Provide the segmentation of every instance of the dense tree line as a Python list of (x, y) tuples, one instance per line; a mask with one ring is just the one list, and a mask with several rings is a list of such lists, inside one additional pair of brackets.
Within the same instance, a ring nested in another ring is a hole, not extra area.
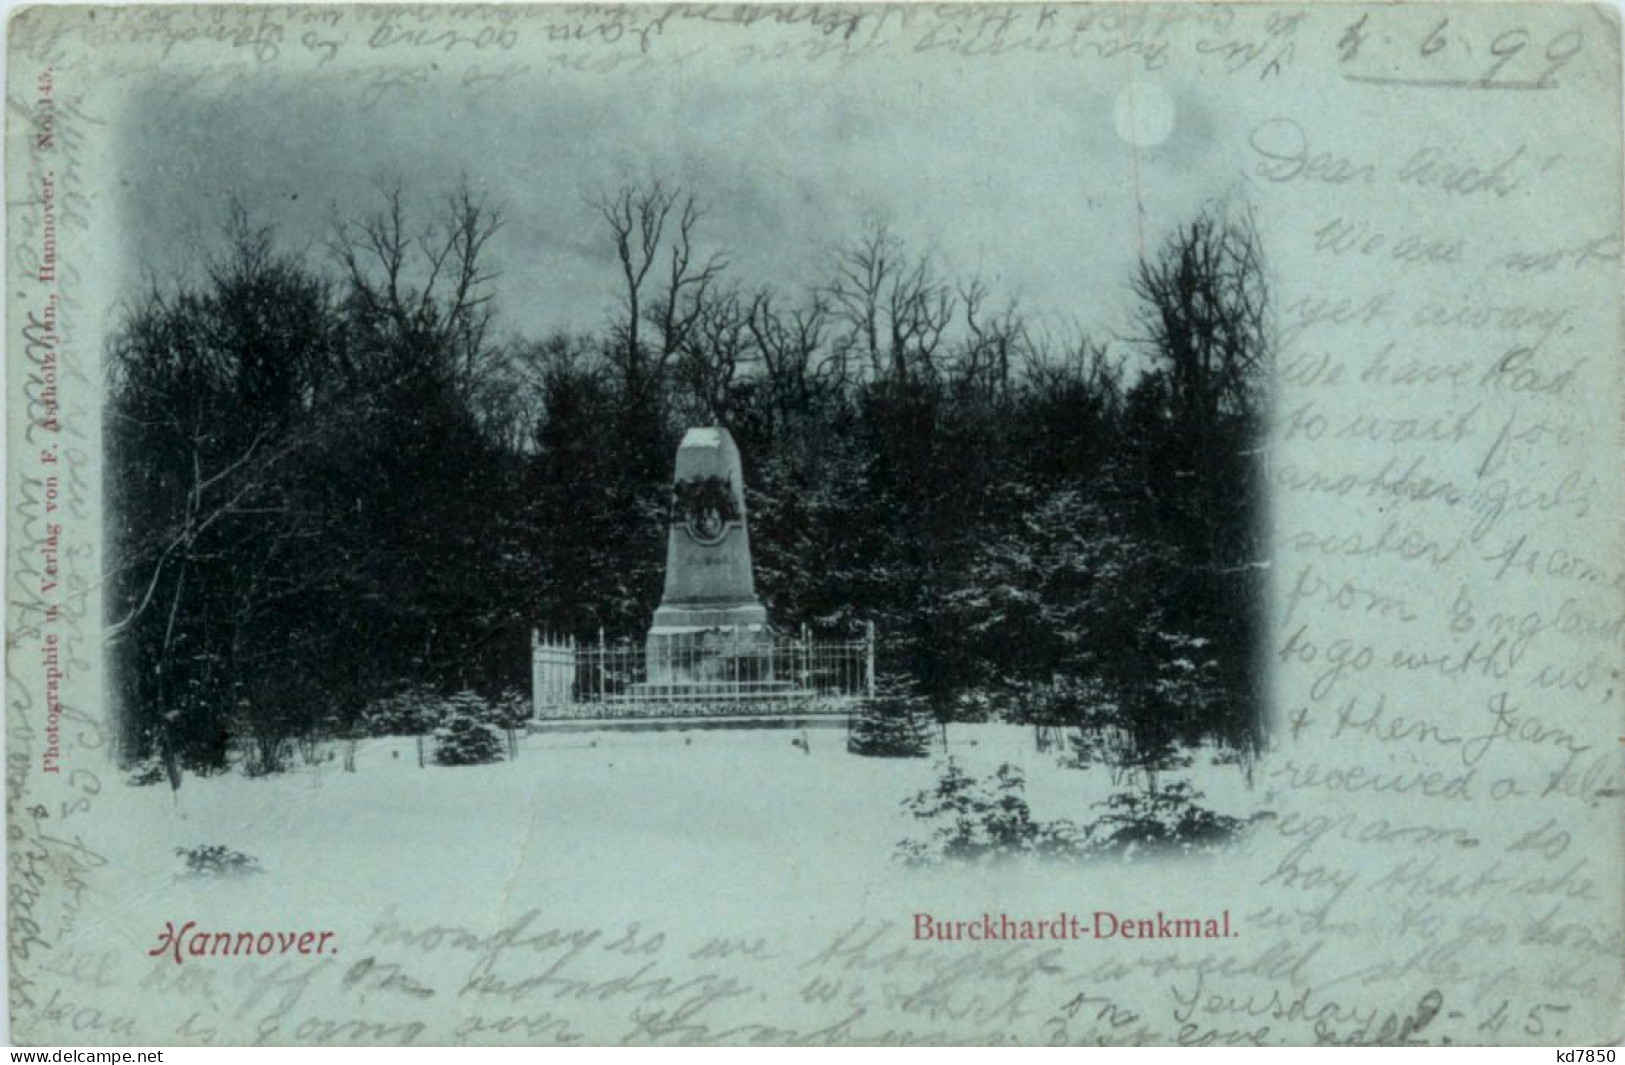
[(221, 767), (240, 746), (345, 732), (373, 704), (411, 685), (494, 693), (526, 686), (530, 629), (640, 640), (659, 597), (671, 459), (685, 426), (726, 424), (743, 450), (758, 586), (778, 626), (841, 633), (873, 620), (882, 635), (882, 665), (942, 717), (993, 715), (1087, 727), (1101, 722), (1155, 738), (1257, 742), (1260, 697), (1251, 660), (1262, 601), (1256, 444), (1270, 319), (1259, 242), (1248, 218), (1213, 210), (1174, 230), (1130, 281), (1143, 316), (1138, 336), (1114, 347), (1041, 335), (979, 281), (948, 278), (880, 226), (858, 235), (803, 292), (745, 288), (703, 244), (704, 212), (692, 196), (657, 184), (601, 197), (604, 240), (621, 265), (615, 321), (595, 336), (498, 337), (485, 249), (502, 231), (501, 213), (463, 188), (423, 219), (388, 189), (371, 217), (338, 223), (322, 252), (296, 256), (238, 212), (206, 277), (194, 286), (158, 287), (128, 310), (111, 350), (107, 435), (112, 548), (108, 618), (128, 757), (158, 754), (200, 771)]

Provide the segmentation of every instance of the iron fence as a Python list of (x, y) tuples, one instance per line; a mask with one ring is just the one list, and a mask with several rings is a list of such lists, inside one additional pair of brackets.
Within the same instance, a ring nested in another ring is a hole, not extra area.
[(841, 712), (875, 692), (875, 638), (872, 624), (857, 639), (820, 639), (805, 630), (795, 636), (763, 635), (690, 646), (659, 645), (656, 650), (626, 641), (610, 643), (601, 635), (596, 644), (532, 634), (533, 719), (542, 720), (575, 718)]

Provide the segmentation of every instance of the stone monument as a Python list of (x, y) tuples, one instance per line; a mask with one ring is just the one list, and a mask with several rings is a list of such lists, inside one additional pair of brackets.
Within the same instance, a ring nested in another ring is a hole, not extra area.
[(775, 680), (772, 659), (773, 638), (765, 609), (755, 594), (739, 452), (729, 432), (722, 427), (689, 428), (677, 452), (667, 530), (667, 556), (663, 596), (646, 639), (647, 681), (640, 695), (700, 696), (749, 690), (760, 695), (789, 684)]

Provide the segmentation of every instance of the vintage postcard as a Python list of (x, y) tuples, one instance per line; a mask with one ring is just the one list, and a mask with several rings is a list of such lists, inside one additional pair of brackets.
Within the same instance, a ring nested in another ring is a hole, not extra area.
[(1625, 589), (1622, 513), (1620, 22), (1614, 8), (1576, 4), (1059, 5), (32, 7), (10, 20), (6, 111), (8, 500), (6, 712), (10, 1030), (20, 1044), (505, 1044), (1606, 1045), (1621, 1039)]

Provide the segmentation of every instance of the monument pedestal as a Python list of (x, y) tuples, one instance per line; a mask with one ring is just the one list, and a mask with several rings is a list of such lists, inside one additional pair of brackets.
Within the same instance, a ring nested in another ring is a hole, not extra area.
[(718, 608), (660, 607), (646, 639), (647, 678), (650, 684), (771, 680), (770, 663), (773, 641), (763, 606), (753, 605)]
[(789, 672), (790, 663), (776, 661), (774, 636), (766, 621), (765, 609), (759, 605), (719, 608), (662, 607), (646, 639), (647, 682), (632, 686), (637, 698), (683, 700), (754, 698), (784, 698), (797, 694), (791, 682), (780, 676)]

